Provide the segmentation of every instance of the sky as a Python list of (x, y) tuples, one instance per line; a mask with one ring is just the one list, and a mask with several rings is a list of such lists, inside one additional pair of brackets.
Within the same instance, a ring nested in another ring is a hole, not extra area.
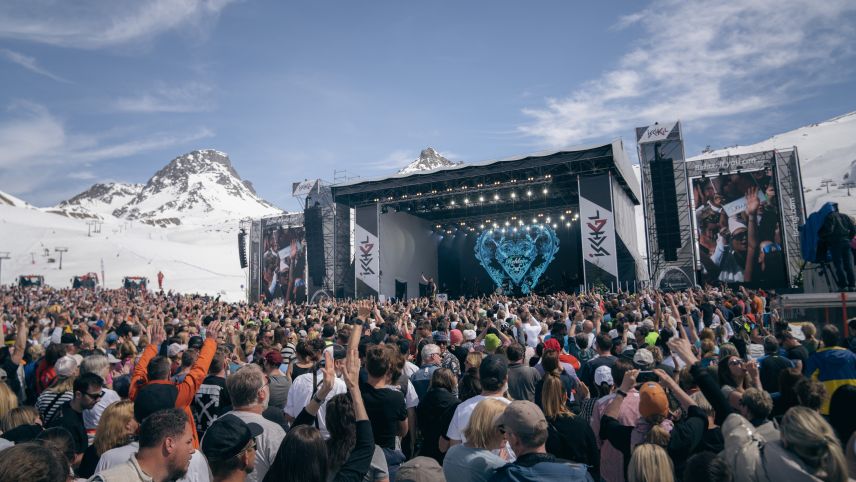
[(634, 127), (680, 119), (683, 124), (688, 156), (705, 148), (754, 143), (775, 134), (856, 110), (856, 3), (852, 0), (778, 0), (732, 1), (670, 0), (585, 2), (562, 0), (431, 1), (125, 0), (5, 0), (0, 3), (0, 189), (38, 206), (50, 206), (102, 181), (144, 182), (173, 158), (195, 149), (212, 148), (228, 153), (236, 170), (267, 200), (284, 209), (298, 209), (290, 184), (304, 179), (369, 178), (395, 173), (430, 145), (452, 161), (481, 161), (622, 138), (628, 151), (634, 152)]

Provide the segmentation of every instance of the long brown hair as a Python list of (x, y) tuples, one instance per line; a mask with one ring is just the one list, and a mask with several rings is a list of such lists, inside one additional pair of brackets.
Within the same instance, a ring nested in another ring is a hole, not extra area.
[(568, 408), (566, 403), (567, 395), (560, 377), (561, 372), (551, 371), (545, 373), (542, 383), (541, 404), (544, 414), (547, 419), (554, 419), (561, 416), (573, 417), (575, 415)]

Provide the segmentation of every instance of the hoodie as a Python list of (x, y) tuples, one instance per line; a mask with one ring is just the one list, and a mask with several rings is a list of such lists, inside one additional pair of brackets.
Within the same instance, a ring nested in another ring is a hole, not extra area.
[(844, 348), (835, 346), (820, 349), (809, 358), (804, 370), (805, 375), (819, 381), (824, 385), (827, 395), (819, 412), (824, 415), (829, 415), (829, 403), (832, 396), (839, 387), (846, 385), (856, 385), (856, 354)]

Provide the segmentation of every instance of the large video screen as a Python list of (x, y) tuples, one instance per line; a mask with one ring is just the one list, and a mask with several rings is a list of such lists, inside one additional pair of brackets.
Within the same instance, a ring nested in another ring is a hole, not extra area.
[(695, 210), (694, 214), (695, 238), (700, 263), (701, 283), (717, 284), (722, 283), (737, 283), (767, 288), (783, 287), (787, 285), (785, 257), (782, 247), (780, 201), (772, 171), (768, 168), (749, 172), (724, 173), (717, 175), (692, 178), (691, 184)]
[(265, 300), (281, 299), (287, 302), (303, 302), (306, 298), (306, 287), (305, 278), (306, 258), (305, 229), (301, 226), (291, 226), (280, 224), (276, 219), (262, 220), (262, 239), (263, 247), (261, 261), (261, 286), (259, 298)]

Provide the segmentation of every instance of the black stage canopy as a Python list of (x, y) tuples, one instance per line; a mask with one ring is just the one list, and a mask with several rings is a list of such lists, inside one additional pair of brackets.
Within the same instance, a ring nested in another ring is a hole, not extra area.
[(413, 174), (399, 175), (373, 180), (361, 180), (331, 186), (335, 202), (353, 207), (380, 204), (382, 212), (403, 211), (439, 223), (464, 223), (514, 214), (523, 218), (546, 212), (566, 212), (565, 207), (578, 205), (578, 188), (577, 177), (600, 174), (610, 171), (634, 204), (639, 204), (639, 188), (623, 150), (621, 140), (608, 144), (541, 153), (506, 159), (453, 166)]

